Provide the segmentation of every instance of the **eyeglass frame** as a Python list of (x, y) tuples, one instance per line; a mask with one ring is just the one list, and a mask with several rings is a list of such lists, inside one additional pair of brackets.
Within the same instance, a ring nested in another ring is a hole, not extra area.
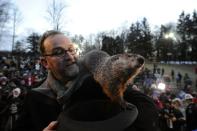
[[(58, 47), (52, 50), (59, 49), (64, 50), (64, 53), (57, 55), (59, 54), (56, 54), (53, 52), (49, 54), (43, 54), (43, 56), (49, 56), (54, 57), (52, 56), (61, 57), (65, 56), (65, 54), (71, 53), (69, 54), (75, 55), (76, 54), (78, 49), (75, 48), (71, 48), (67, 49), (67, 50), (61, 47)], [(73, 49), (73, 53), (71, 50)]]

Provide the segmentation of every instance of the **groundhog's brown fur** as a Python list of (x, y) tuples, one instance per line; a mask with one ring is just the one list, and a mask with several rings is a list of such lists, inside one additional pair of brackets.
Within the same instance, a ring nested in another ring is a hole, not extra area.
[(123, 94), (126, 88), (126, 85), (127, 81), (132, 80), (139, 72), (143, 66), (144, 64), (144, 59), (142, 56), (134, 54), (120, 54), (112, 56), (110, 56), (106, 53), (102, 51), (94, 50), (85, 55), (83, 61), (84, 66), (93, 74), (94, 78), (101, 86), (103, 90), (103, 91), (112, 101), (117, 102), (124, 105), (125, 101), (123, 99)]

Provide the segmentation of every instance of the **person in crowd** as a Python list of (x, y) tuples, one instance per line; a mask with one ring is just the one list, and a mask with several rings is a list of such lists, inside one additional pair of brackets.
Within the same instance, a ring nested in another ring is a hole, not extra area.
[(22, 100), (20, 94), (21, 96), (21, 89), (16, 87), (16, 85), (13, 87), (15, 87), (11, 92), (9, 100), (9, 104), (8, 105), (9, 107), (7, 111), (7, 119), (5, 125), (5, 129), (3, 130), (8, 131), (12, 131), (13, 127), (13, 126), (15, 123), (17, 119), (20, 112), (20, 108), (22, 103), (21, 100)]
[(197, 91), (197, 79), (196, 77), (195, 84), (195, 88)]
[[(35, 88), (28, 92), (25, 101), (24, 105), (23, 114), (19, 117), (16, 125), (14, 131), (40, 131), (42, 130), (47, 131), (56, 130), (57, 125), (57, 121), (58, 116), (63, 109), (68, 108), (73, 104), (88, 100), (97, 99), (109, 99), (103, 92), (99, 84), (95, 81), (91, 75), (87, 75), (83, 73), (83, 69), (79, 62), (77, 54), (73, 44), (70, 39), (60, 32), (51, 30), (44, 33), (40, 40), (41, 62), (44, 67), (48, 70), (48, 74), (46, 80), (37, 88)], [(126, 101), (135, 105), (138, 110), (138, 114), (137, 118), (134, 123), (129, 126), (126, 130), (129, 131), (129, 130), (146, 131), (157, 131), (157, 118), (158, 116), (156, 107), (151, 98), (138, 91), (132, 90), (129, 87), (125, 92), (124, 96)]]
[(184, 116), (181, 111), (182, 101), (178, 98), (176, 98), (172, 100), (172, 104), (171, 107), (172, 105), (171, 109), (171, 113), (172, 117), (170, 118), (172, 122), (172, 129), (170, 130), (175, 131), (182, 131), (182, 130), (184, 127), (185, 120)]
[(194, 97), (190, 94), (186, 94), (185, 97), (185, 99), (188, 104), (188, 106), (186, 108), (186, 131), (190, 131), (197, 130), (197, 102), (196, 104), (193, 100)]
[(160, 124), (159, 128), (160, 126), (161, 131), (181, 131), (184, 127), (184, 119), (183, 115), (180, 110), (181, 102), (182, 101), (178, 98), (176, 98), (171, 101), (167, 100), (164, 103), (164, 108), (161, 110), (159, 115), (160, 119), (159, 120)]
[(192, 85), (192, 81), (189, 75), (187, 74), (189, 73), (185, 73), (183, 80), (184, 80), (184, 86), (191, 85)]
[(176, 77), (176, 82), (178, 87), (181, 86), (182, 79), (182, 75), (179, 71)]
[(193, 98), (194, 96), (193, 101), (195, 103), (197, 103), (197, 92), (195, 90), (192, 94)]
[(162, 77), (164, 75), (165, 71), (164, 67), (163, 69), (162, 67), (161, 73)]
[(169, 131), (170, 129), (170, 127), (168, 119), (170, 115), (170, 108), (171, 110), (170, 106), (171, 108), (170, 104), (171, 106), (171, 101), (169, 99), (165, 99), (164, 101), (163, 99), (163, 108), (160, 110), (159, 115), (159, 126), (161, 131)]
[(171, 73), (171, 78), (173, 82), (174, 80), (174, 70), (172, 68)]
[(153, 98), (153, 99), (159, 111), (160, 110), (163, 108), (163, 104), (162, 103), (159, 99), (160, 98), (157, 97)]
[(153, 66), (153, 74), (155, 74), (157, 69), (157, 64), (154, 63)]

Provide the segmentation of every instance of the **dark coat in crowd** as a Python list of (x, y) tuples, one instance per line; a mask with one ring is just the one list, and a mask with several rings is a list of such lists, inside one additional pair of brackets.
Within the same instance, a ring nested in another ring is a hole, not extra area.
[(186, 129), (187, 131), (191, 131), (197, 129), (197, 103), (191, 103), (187, 106), (186, 111), (186, 125), (187, 125)]
[(181, 129), (183, 126), (185, 121), (181, 118), (183, 118), (183, 115), (181, 111), (177, 109), (173, 108), (172, 108), (170, 113), (176, 118), (176, 121), (173, 122), (173, 127), (172, 131), (181, 131)]
[[(55, 91), (50, 88), (50, 87), (54, 85), (49, 83), (51, 83), (51, 81), (56, 81), (53, 79), (47, 78), (45, 82), (38, 88), (31, 91), (27, 94), (25, 101), (23, 114), (20, 116), (15, 127), (14, 131), (41, 131), (52, 121), (57, 120), (58, 117), (63, 108), (62, 107), (66, 108), (73, 104), (78, 102), (82, 102), (87, 100), (98, 99), (108, 99), (106, 95), (102, 92), (102, 90), (100, 86), (97, 82), (95, 82), (91, 76), (87, 76), (84, 80), (81, 80), (84, 82), (80, 82), (80, 88), (77, 89), (69, 98), (66, 105), (63, 106), (61, 102), (58, 100), (58, 96), (55, 92)], [(127, 131), (156, 131), (157, 129), (157, 116), (158, 116), (156, 107), (153, 102), (152, 99), (145, 95), (137, 91), (135, 91), (129, 88), (125, 93), (124, 96), (125, 96), (125, 100), (133, 104), (137, 107), (138, 113), (137, 119), (135, 121), (131, 126), (124, 130)]]

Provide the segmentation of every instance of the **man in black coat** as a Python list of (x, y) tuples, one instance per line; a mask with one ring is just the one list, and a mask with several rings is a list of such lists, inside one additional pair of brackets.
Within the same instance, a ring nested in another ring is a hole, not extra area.
[(186, 94), (185, 97), (185, 99), (188, 104), (185, 111), (186, 115), (186, 131), (192, 131), (197, 129), (197, 103), (195, 103), (193, 99), (194, 99), (192, 95), (190, 94)]
[[(42, 56), (41, 60), (44, 67), (48, 70), (48, 74), (47, 78), (43, 84), (39, 87), (32, 90), (28, 93), (25, 100), (24, 109), (23, 113), (15, 126), (15, 131), (39, 131), (43, 130), (45, 131), (56, 130), (57, 123), (49, 123), (52, 121), (56, 121), (60, 113), (64, 110), (68, 108), (76, 103), (80, 103), (84, 101), (98, 99), (108, 100), (109, 98), (102, 92), (102, 88), (100, 86), (93, 78), (90, 74), (88, 74), (78, 61), (76, 51), (72, 42), (65, 36), (61, 32), (55, 31), (48, 31), (43, 34), (40, 43), (40, 48)], [(153, 102), (150, 98), (143, 94), (139, 92), (128, 89), (127, 90), (124, 95), (126, 101), (135, 105), (138, 111), (138, 115), (136, 119), (126, 130), (127, 131), (131, 130), (146, 131), (155, 131), (157, 128), (156, 124), (157, 118), (157, 111), (155, 106)]]

